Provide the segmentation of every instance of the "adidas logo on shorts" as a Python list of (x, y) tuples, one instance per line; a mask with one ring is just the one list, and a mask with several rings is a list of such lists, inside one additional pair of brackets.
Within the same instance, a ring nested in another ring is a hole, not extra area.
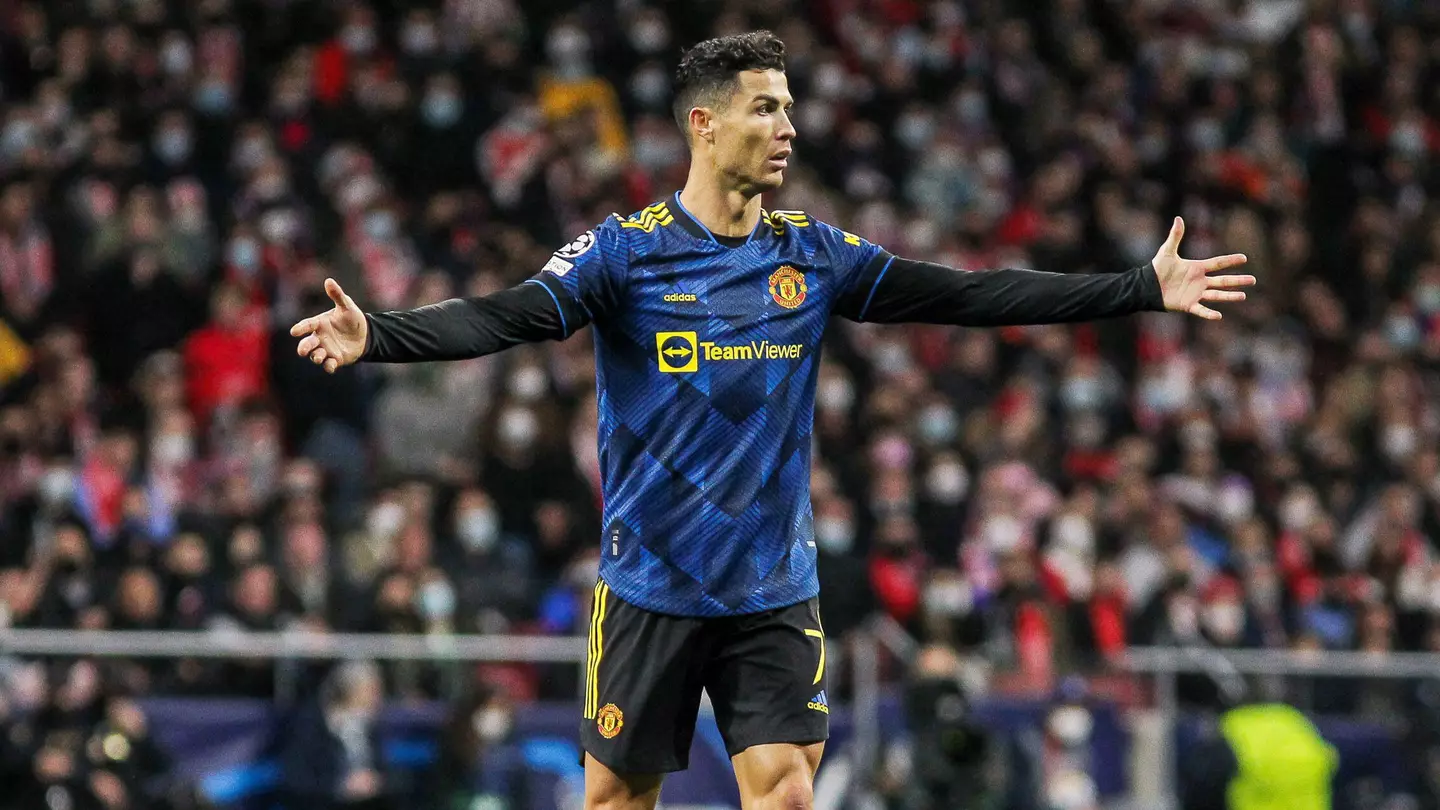
[(823, 690), (815, 696), (807, 703), (807, 707), (814, 710), (819, 711), (828, 715), (829, 712), (828, 701), (824, 690)]

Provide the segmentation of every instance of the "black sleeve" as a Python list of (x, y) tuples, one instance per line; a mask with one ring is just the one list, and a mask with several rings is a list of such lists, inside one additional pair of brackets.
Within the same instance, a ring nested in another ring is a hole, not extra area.
[[(465, 359), (492, 354), (521, 343), (563, 339), (571, 332), (556, 296), (543, 284), (527, 282), (483, 297), (450, 300), (410, 310), (367, 314), (368, 328), (367, 347), (360, 361), (399, 363)], [(572, 311), (570, 324), (578, 329), (580, 316)]]
[(919, 323), (973, 326), (995, 326), (1079, 322), (1165, 309), (1155, 270), (1147, 265), (1116, 273), (1068, 274), (1012, 269), (964, 271), (932, 263), (894, 257), (886, 262), (873, 262), (847, 293), (836, 302), (835, 314), (856, 321), (882, 323)]

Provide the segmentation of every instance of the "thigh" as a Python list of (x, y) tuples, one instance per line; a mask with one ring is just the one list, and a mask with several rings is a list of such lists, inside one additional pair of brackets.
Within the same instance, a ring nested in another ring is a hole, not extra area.
[(617, 773), (590, 755), (586, 755), (584, 764), (585, 774), (585, 796), (584, 807), (588, 810), (603, 808), (607, 810), (653, 810), (658, 800), (663, 777), (659, 774), (621, 774)]
[(655, 614), (619, 600), (602, 580), (594, 587), (581, 735), (583, 748), (597, 761), (618, 774), (660, 774), (686, 768), (702, 691), (703, 643), (700, 620)]
[(716, 720), (731, 757), (753, 746), (780, 743), (807, 745), (827, 740), (829, 708), (826, 692), (825, 640), (815, 600), (804, 603), (749, 616), (736, 617), (717, 625), (705, 686), (715, 710)]
[(802, 745), (787, 743), (752, 745), (732, 757), (742, 808), (752, 810), (773, 807), (783, 808), (808, 807), (813, 804), (813, 783), (825, 743)]

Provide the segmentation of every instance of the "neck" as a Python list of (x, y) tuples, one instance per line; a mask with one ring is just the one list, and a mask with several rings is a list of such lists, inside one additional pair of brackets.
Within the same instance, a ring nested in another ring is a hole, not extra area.
[(761, 198), (758, 194), (748, 194), (725, 183), (723, 175), (710, 167), (701, 165), (705, 161), (692, 159), (686, 184), (680, 195), (680, 202), (693, 217), (714, 234), (721, 236), (739, 237), (748, 236), (760, 222)]

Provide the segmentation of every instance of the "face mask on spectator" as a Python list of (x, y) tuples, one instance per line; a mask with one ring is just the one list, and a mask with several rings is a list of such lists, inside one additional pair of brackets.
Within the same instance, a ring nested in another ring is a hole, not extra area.
[(446, 92), (434, 92), (426, 95), (422, 103), (422, 113), (427, 123), (436, 128), (447, 128), (455, 124), (463, 114), (463, 106), (459, 97), (452, 93)]
[(367, 215), (364, 221), (364, 229), (367, 236), (374, 240), (384, 242), (393, 239), (398, 229), (398, 225), (393, 214), (386, 211), (376, 211)]
[(655, 54), (665, 49), (669, 43), (669, 31), (662, 21), (653, 17), (649, 17), (632, 26), (630, 30), (630, 40), (632, 45), (640, 54)]
[(904, 115), (896, 124), (895, 133), (896, 138), (907, 148), (913, 151), (917, 151), (927, 146), (935, 134), (935, 123), (927, 114), (911, 112)]
[(181, 128), (169, 128), (157, 134), (154, 143), (154, 149), (157, 156), (165, 163), (172, 166), (182, 163), (190, 156), (193, 145), (190, 133)]
[(1408, 459), (1417, 449), (1418, 440), (1414, 426), (1409, 424), (1393, 424), (1386, 427), (1382, 435), (1382, 447), (1387, 457), (1393, 462), (1399, 462)]
[(1204, 609), (1203, 620), (1205, 628), (1211, 636), (1220, 641), (1228, 642), (1238, 638), (1243, 628), (1244, 618), (1244, 607), (1237, 602), (1223, 601), (1210, 604)]
[(20, 118), (13, 121), (0, 135), (0, 152), (14, 158), (35, 145), (36, 137), (36, 128), (33, 122), (27, 119)]
[(528, 403), (536, 401), (542, 397), (546, 389), (546, 376), (543, 370), (534, 366), (526, 366), (516, 371), (509, 380), (509, 389), (512, 395), (519, 401)]
[(194, 101), (195, 108), (202, 112), (213, 115), (223, 114), (230, 111), (233, 103), (233, 95), (230, 89), (222, 80), (211, 80), (199, 86), (195, 94)]
[(1405, 155), (1414, 157), (1425, 153), (1427, 145), (1424, 130), (1415, 122), (1412, 120), (1401, 123), (1392, 130), (1389, 140), (1392, 149)]
[(1416, 287), (1414, 299), (1415, 306), (1423, 313), (1427, 315), (1440, 314), (1440, 283), (1431, 283), (1427, 282)]
[(53, 509), (68, 503), (74, 494), (74, 476), (70, 469), (63, 467), (57, 467), (46, 471), (39, 480), (38, 487), (38, 493), (42, 504)]
[(1401, 350), (1409, 350), (1418, 345), (1421, 337), (1421, 332), (1413, 317), (1403, 314), (1397, 314), (1389, 317), (1386, 322), (1385, 329), (1386, 338), (1392, 347)]
[(1225, 522), (1233, 524), (1248, 518), (1253, 514), (1254, 506), (1253, 494), (1248, 486), (1241, 482), (1228, 482), (1220, 488), (1216, 500), (1215, 507), (1217, 515)]
[(167, 42), (160, 52), (160, 63), (163, 71), (172, 76), (186, 75), (190, 70), (193, 62), (191, 48), (189, 43), (178, 39)]
[(399, 504), (391, 502), (387, 502), (378, 505), (371, 510), (367, 519), (367, 528), (372, 537), (383, 539), (392, 538), (399, 530), (405, 521), (405, 508)]
[(577, 78), (587, 73), (588, 67), (586, 58), (590, 51), (590, 42), (588, 37), (581, 31), (571, 26), (565, 26), (552, 31), (547, 41), (547, 52), (558, 73), (564, 78)]
[(363, 55), (370, 53), (376, 46), (376, 34), (374, 28), (363, 25), (349, 25), (344, 28), (340, 35), (340, 41), (343, 48), (350, 53)]
[(988, 103), (983, 93), (977, 90), (969, 90), (960, 94), (953, 105), (955, 113), (962, 123), (973, 127), (984, 123), (988, 117)]
[(968, 587), (963, 581), (956, 579), (942, 579), (930, 583), (924, 591), (923, 601), (926, 612), (943, 617), (956, 617), (969, 613), (973, 605), (972, 595)]
[(846, 411), (852, 406), (854, 399), (854, 393), (853, 386), (849, 381), (842, 378), (830, 378), (820, 384), (817, 393), (817, 402), (823, 411)]
[(1079, 706), (1065, 706), (1052, 711), (1047, 720), (1047, 728), (1052, 736), (1064, 746), (1073, 748), (1083, 744), (1089, 740), (1093, 727), (1093, 719), (1088, 710)]
[(490, 744), (498, 742), (506, 738), (510, 732), (513, 722), (510, 712), (496, 707), (486, 707), (475, 714), (473, 721), (473, 728), (478, 737), (483, 741)]
[(448, 619), (454, 614), (456, 600), (454, 590), (447, 581), (436, 579), (428, 582), (423, 585), (418, 595), (420, 613), (428, 620), (432, 621)]
[(945, 444), (953, 440), (958, 432), (958, 418), (953, 410), (946, 406), (937, 404), (927, 407), (921, 415), (919, 422), (919, 432), (922, 439), (928, 444), (932, 446)]
[(926, 488), (931, 500), (942, 505), (954, 505), (963, 500), (968, 490), (969, 478), (963, 466), (957, 463), (945, 462), (932, 467), (926, 477)]
[(504, 444), (517, 448), (524, 449), (529, 447), (538, 436), (538, 423), (534, 413), (527, 409), (517, 408), (511, 408), (502, 416), (499, 426), (499, 437)]
[(234, 268), (247, 275), (252, 275), (259, 269), (261, 261), (261, 248), (254, 239), (246, 238), (240, 238), (231, 243), (228, 253), (228, 262)]
[(1101, 406), (1103, 395), (1102, 385), (1096, 377), (1089, 375), (1081, 375), (1067, 378), (1062, 387), (1061, 395), (1066, 408), (1070, 410), (1089, 410)]
[(184, 464), (193, 459), (193, 442), (190, 436), (182, 433), (171, 433), (157, 437), (152, 447), (152, 453), (156, 462), (163, 466), (172, 467)]
[(427, 23), (413, 23), (408, 25), (403, 29), (400, 39), (401, 48), (407, 54), (413, 56), (429, 56), (439, 49), (439, 36), (435, 26)]
[(632, 76), (629, 87), (632, 97), (644, 107), (650, 109), (658, 109), (664, 106), (669, 95), (669, 82), (665, 73), (661, 69), (653, 67), (646, 67), (638, 71)]
[(1195, 120), (1191, 125), (1189, 131), (1189, 138), (1193, 147), (1203, 152), (1210, 152), (1223, 148), (1225, 139), (1223, 129), (1217, 121), (1207, 118)]
[(848, 554), (853, 547), (854, 529), (851, 521), (841, 518), (820, 518), (815, 521), (814, 530), (816, 542), (819, 548), (830, 554), (839, 555)]
[(476, 553), (485, 553), (494, 547), (499, 535), (499, 520), (495, 510), (487, 508), (468, 509), (458, 517), (457, 530), (460, 540), (467, 550)]

